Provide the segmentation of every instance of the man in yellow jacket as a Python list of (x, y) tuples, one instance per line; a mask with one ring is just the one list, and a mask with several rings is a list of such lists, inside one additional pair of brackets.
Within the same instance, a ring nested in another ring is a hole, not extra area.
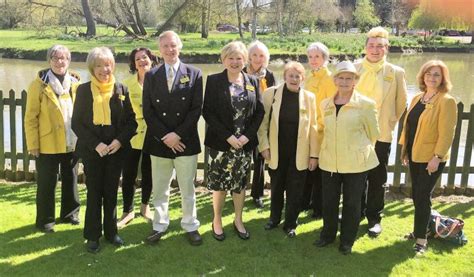
[(366, 55), (363, 60), (355, 65), (357, 70), (361, 77), (356, 87), (357, 90), (364, 95), (375, 100), (378, 114), (378, 122), (380, 129), (380, 136), (375, 145), (375, 149), (380, 164), (369, 172), (368, 177), (368, 189), (362, 200), (362, 211), (363, 215), (361, 219), (366, 216), (369, 222), (369, 236), (376, 237), (382, 232), (381, 221), (381, 216), (384, 206), (384, 195), (385, 191), (384, 186), (387, 180), (387, 168), (394, 128), (406, 108), (407, 96), (405, 73), (403, 69), (386, 61), (386, 56), (389, 46), (388, 33), (383, 27), (375, 27), (368, 32), (365, 48)]

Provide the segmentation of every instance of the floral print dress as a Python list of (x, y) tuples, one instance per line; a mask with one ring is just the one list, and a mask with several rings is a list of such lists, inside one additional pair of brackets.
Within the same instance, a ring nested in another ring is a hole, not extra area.
[[(220, 151), (210, 148), (208, 166), (208, 187), (210, 190), (223, 191), (232, 190), (230, 191), (238, 193), (246, 186), (250, 169), (252, 151), (247, 151), (243, 149), (235, 149), (231, 147), (230, 150), (224, 151)], [(241, 86), (237, 84), (231, 84), (229, 88), (231, 96), (231, 101), (233, 109), (233, 120), (235, 128), (235, 132), (234, 134), (237, 138), (242, 135), (245, 127), (245, 122), (247, 118), (249, 106), (248, 92)]]

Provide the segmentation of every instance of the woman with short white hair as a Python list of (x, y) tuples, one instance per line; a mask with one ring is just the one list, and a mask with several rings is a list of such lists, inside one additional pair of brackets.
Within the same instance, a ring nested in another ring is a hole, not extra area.
[[(130, 140), (135, 133), (137, 125), (129, 96), (128, 89), (120, 83), (116, 82), (113, 74), (115, 66), (115, 61), (111, 50), (105, 47), (95, 47), (87, 56), (87, 66), (89, 70), (91, 81), (83, 84), (78, 87), (72, 120), (72, 128), (78, 137), (77, 152), (82, 159), (86, 176), (87, 200), (84, 235), (87, 240), (87, 251), (94, 253), (100, 251), (99, 239), (102, 235), (102, 227), (106, 239), (116, 246), (122, 246), (125, 242), (118, 236), (116, 211), (118, 184), (122, 169), (122, 161), (125, 152), (124, 148), (130, 147)], [(101, 221), (103, 204), (103, 226)]]

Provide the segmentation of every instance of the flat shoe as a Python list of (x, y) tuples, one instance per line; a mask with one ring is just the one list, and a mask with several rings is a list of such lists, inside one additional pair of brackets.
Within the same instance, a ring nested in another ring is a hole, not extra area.
[(413, 247), (415, 251), (416, 255), (422, 255), (426, 252), (428, 248), (427, 244), (424, 245), (416, 243), (415, 244)]
[(278, 227), (278, 224), (273, 222), (273, 221), (270, 220), (270, 221), (265, 224), (264, 227), (265, 230), (270, 230)]
[(242, 232), (240, 232), (235, 224), (235, 222), (233, 222), (234, 229), (240, 239), (244, 240), (248, 240), (250, 237), (250, 233), (248, 231)]
[(351, 254), (352, 250), (352, 246), (346, 245), (341, 244), (339, 247), (339, 252), (340, 252), (344, 255), (346, 255)]
[(88, 240), (86, 244), (86, 248), (88, 252), (95, 254), (99, 252), (100, 250), (100, 246), (99, 241)]
[(214, 231), (214, 227), (212, 222), (211, 226), (212, 230), (212, 235), (217, 241), (221, 241), (225, 240), (226, 236), (225, 238), (225, 234), (224, 232), (220, 234), (218, 234)]
[(117, 247), (120, 247), (124, 245), (125, 244), (123, 240), (117, 235), (116, 234), (113, 238), (109, 239), (107, 239), (110, 243)]
[(317, 247), (321, 248), (326, 246), (332, 243), (332, 241), (328, 241), (321, 239), (316, 241), (312, 244), (315, 245)]
[(187, 232), (187, 236), (188, 240), (192, 246), (197, 246), (202, 244), (202, 238), (198, 231), (198, 230), (195, 231)]

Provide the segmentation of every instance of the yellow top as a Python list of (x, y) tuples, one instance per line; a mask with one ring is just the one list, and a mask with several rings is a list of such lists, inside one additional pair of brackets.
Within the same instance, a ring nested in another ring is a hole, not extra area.
[(137, 149), (142, 149), (146, 132), (147, 127), (143, 115), (142, 100), (142, 96), (143, 88), (138, 81), (138, 77), (137, 74), (133, 74), (123, 81), (123, 84), (127, 86), (129, 91), (130, 100), (132, 105), (133, 110), (135, 113), (135, 118), (138, 125), (136, 132), (137, 134), (132, 138), (130, 142), (132, 148)]

